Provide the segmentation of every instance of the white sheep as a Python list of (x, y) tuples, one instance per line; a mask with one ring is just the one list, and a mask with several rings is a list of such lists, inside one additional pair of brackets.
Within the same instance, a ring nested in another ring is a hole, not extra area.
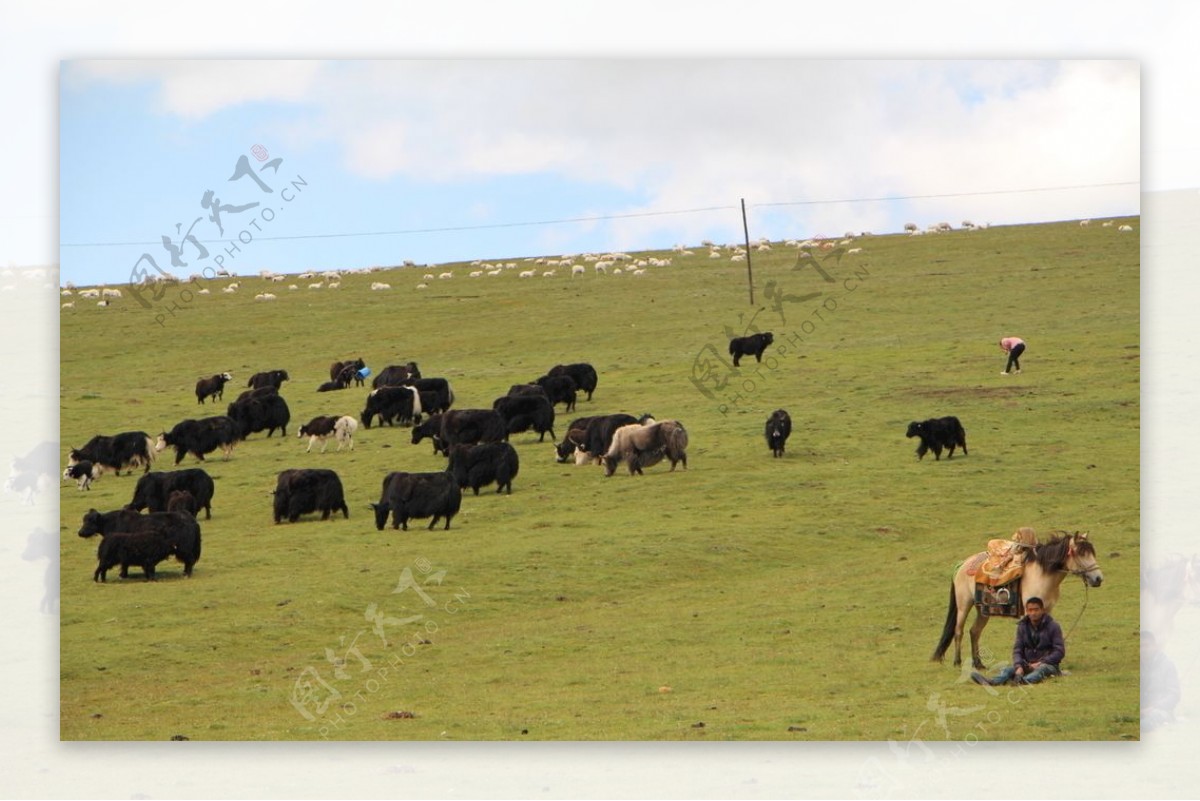
[(553, 269), (542, 272), (542, 277), (554, 277), (556, 274), (556, 270)]
[(476, 278), (480, 277), (484, 274), (482, 270), (474, 270), (469, 273), (469, 278)]
[(525, 279), (526, 278), (531, 278), (535, 276), (536, 272), (535, 270), (528, 270), (519, 272), (519, 278)]
[(333, 281), (328, 284), (326, 288), (331, 290), (340, 288), (340, 281)]
[(585, 275), (585, 267), (582, 265), (573, 265), (571, 269), (572, 278), (578, 275)]
[(75, 306), (74, 302), (72, 300), (71, 302), (67, 302), (62, 304), (61, 308), (74, 308)]
[(1133, 227), (1127, 224), (1123, 224), (1116, 229), (1120, 232), (1133, 232)]
[(307, 286), (311, 290), (318, 290), (323, 288), (324, 284), (323, 282), (315, 282), (317, 283), (312, 283)]
[(206, 288), (203, 288), (199, 290), (198, 289), (196, 294), (201, 295), (206, 295), (210, 294), (210, 290)]
[(449, 279), (453, 278), (453, 272), (443, 272), (438, 275), (438, 279), (443, 279), (441, 280)]
[(237, 290), (236, 291), (236, 287), (228, 286), (224, 288), (223, 287), (222, 292), (226, 294), (235, 294)]
[(594, 269), (596, 273), (602, 273), (607, 274), (608, 268), (612, 266), (612, 262), (608, 261), (597, 261), (594, 265)]
[(392, 288), (389, 284), (381, 282), (373, 282), (371, 285), (371, 291), (389, 290)]
[(849, 255), (858, 254), (862, 252), (862, 247), (854, 247), (856, 248), (851, 248), (846, 251), (846, 254)]
[(738, 262), (745, 261), (747, 255), (743, 253), (735, 253), (730, 259), (731, 261)]
[(255, 296), (255, 301), (273, 301), (277, 299), (275, 294), (270, 293), (262, 293)]
[(73, 294), (72, 290), (68, 289), (64, 289), (60, 292), (62, 296), (69, 296), (73, 295)]
[(427, 289), (428, 288), (427, 284), (423, 283), (418, 283), (420, 284), (416, 285), (416, 289), (421, 290)]
[(423, 275), (422, 280), (426, 281), (431, 280), (435, 280), (435, 276), (431, 273), (427, 273)]

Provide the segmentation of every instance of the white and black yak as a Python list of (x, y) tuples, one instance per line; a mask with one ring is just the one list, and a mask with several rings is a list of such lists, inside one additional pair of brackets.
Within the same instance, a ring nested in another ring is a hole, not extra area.
[(671, 462), (671, 471), (675, 470), (677, 463), (682, 463), (687, 470), (687, 457), (688, 435), (682, 424), (674, 420), (655, 421), (651, 418), (644, 418), (647, 422), (622, 426), (614, 432), (612, 442), (604, 457), (606, 476), (611, 476), (622, 461), (626, 464), (631, 474), (642, 474), (644, 467), (651, 466), (664, 458)]

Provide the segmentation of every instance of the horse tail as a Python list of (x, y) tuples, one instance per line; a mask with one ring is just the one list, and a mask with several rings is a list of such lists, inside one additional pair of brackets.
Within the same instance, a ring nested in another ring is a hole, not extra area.
[(931, 661), (942, 662), (946, 651), (954, 638), (957, 621), (957, 602), (955, 585), (952, 579), (950, 586), (950, 593), (947, 617), (941, 638), (931, 657)]

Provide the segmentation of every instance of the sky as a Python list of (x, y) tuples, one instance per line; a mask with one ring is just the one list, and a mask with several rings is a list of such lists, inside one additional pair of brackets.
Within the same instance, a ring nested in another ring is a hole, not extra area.
[(122, 282), (159, 270), (183, 276), (219, 269), (246, 274), (507, 258), (736, 242), (743, 238), (740, 201), (746, 201), (751, 237), (775, 240), (857, 232), (887, 233), (943, 221), (1003, 224), (1138, 214), (1141, 183), (1141, 74), (1137, 60), (606, 59), (266, 60), (68, 60), (61, 65), (59, 102), (61, 278), (79, 285)]

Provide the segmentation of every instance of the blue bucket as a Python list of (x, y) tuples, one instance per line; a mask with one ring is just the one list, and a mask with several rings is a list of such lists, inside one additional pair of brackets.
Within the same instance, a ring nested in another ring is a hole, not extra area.
[(371, 375), (371, 369), (365, 366), (356, 372), (358, 376), (363, 379)]

